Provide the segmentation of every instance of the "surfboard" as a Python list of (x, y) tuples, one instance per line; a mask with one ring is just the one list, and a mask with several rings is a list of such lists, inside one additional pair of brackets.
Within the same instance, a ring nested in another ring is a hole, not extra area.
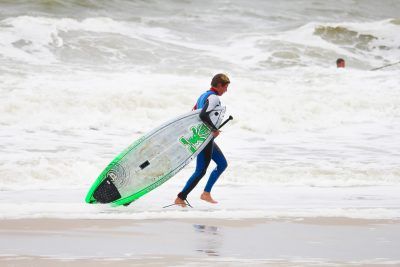
[[(91, 204), (100, 203), (109, 203), (113, 206), (127, 205), (156, 188), (172, 177), (187, 165), (191, 160), (197, 156), (213, 137), (210, 128), (202, 122), (199, 116), (201, 110), (195, 110), (180, 116), (161, 125), (138, 139), (123, 151), (102, 171), (89, 190), (85, 199), (86, 202)], [(225, 113), (225, 107), (218, 107), (210, 113), (210, 120), (219, 128)]]

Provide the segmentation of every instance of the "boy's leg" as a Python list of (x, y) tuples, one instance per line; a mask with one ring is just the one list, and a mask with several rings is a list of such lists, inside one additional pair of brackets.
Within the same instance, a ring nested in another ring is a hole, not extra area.
[(218, 144), (214, 144), (214, 147), (212, 155), (212, 159), (215, 163), (216, 161), (217, 166), (212, 172), (207, 183), (201, 198), (202, 199), (209, 202), (213, 203), (217, 203), (216, 201), (211, 198), (210, 192), (213, 186), (219, 177), (227, 167), (227, 162), (225, 157), (220, 149), (217, 145)]
[(190, 177), (182, 191), (178, 194), (178, 198), (182, 200), (186, 200), (187, 196), (195, 187), (201, 179), (205, 174), (206, 172), (212, 157), (213, 147), (213, 141), (211, 141), (198, 156), (197, 159), (196, 165), (196, 169), (192, 176)]

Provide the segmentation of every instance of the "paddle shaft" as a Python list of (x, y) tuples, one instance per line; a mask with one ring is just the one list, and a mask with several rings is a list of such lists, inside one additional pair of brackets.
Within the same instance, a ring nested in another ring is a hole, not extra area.
[(391, 66), (395, 65), (400, 63), (400, 61), (395, 63), (390, 64), (380, 67), (372, 69), (370, 70), (373, 71), (385, 68)]
[(221, 129), (225, 124), (231, 120), (233, 120), (233, 117), (232, 116), (228, 116), (230, 117), (224, 121), (220, 126), (219, 129)]

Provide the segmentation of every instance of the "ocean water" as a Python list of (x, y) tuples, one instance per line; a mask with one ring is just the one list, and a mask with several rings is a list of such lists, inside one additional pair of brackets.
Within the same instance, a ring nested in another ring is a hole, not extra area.
[[(215, 197), (222, 196), (228, 206), (212, 207), (213, 214), (230, 217), (293, 215), (296, 208), (304, 208), (301, 214), (369, 217), (400, 218), (400, 108), (400, 63), (375, 71), (370, 70), (400, 61), (400, 1), (279, 1), (165, 1), (4, 1), (0, 5), (0, 207), (3, 217), (62, 216), (61, 210), (69, 211), (71, 217), (121, 216), (145, 218), (150, 206), (152, 210), (150, 217), (191, 216), (186, 213), (167, 212), (156, 207), (164, 206), (156, 196), (167, 202), (173, 200), (193, 170), (194, 162), (163, 186), (123, 211), (102, 206), (93, 208), (83, 203), (84, 195), (103, 168), (121, 151), (140, 136), (158, 125), (191, 109), (199, 94), (208, 89), (212, 75), (221, 72), (227, 73), (232, 81), (228, 91), (221, 99), (234, 119), (223, 131), (217, 142), (228, 159), (229, 167), (215, 186)], [(322, 201), (313, 206), (301, 200), (306, 191)], [(338, 57), (346, 59), (346, 69), (336, 69), (335, 62)], [(280, 206), (280, 197), (286, 197), (289, 190), (294, 195)], [(353, 206), (344, 200), (357, 199), (362, 203)], [(198, 211), (203, 216), (209, 216), (209, 208)], [(232, 201), (229, 197), (243, 194), (241, 199)], [(379, 206), (362, 199), (378, 200)], [(270, 212), (271, 205), (280, 212)]]

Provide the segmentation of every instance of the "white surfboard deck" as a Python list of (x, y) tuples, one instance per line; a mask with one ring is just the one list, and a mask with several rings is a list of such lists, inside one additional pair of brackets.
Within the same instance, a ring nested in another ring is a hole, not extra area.
[[(91, 203), (105, 202), (96, 200), (94, 196), (95, 192), (99, 193), (98, 187), (107, 179), (109, 184), (112, 183), (118, 191), (120, 195), (118, 199), (111, 201), (113, 205), (117, 206), (129, 203), (149, 192), (163, 183), (173, 176), (188, 164), (191, 160), (197, 156), (213, 137), (209, 128), (200, 120), (199, 115), (201, 110), (196, 110), (183, 115), (165, 123), (142, 137), (126, 149), (115, 158), (100, 175), (90, 190), (86, 198), (86, 202)], [(210, 118), (217, 127), (221, 124), (225, 111), (225, 107), (218, 107), (210, 113)], [(105, 194), (107, 194), (109, 189), (105, 189)]]

